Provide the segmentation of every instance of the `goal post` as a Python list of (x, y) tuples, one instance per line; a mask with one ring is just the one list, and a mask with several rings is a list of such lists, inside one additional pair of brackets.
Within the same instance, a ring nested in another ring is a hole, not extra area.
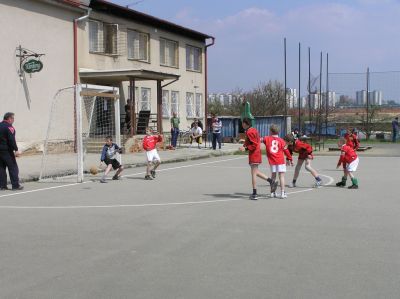
[(41, 169), (39, 180), (44, 181), (53, 180), (76, 182), (83, 182), (90, 167), (99, 165), (101, 150), (106, 136), (112, 136), (114, 142), (121, 145), (119, 88), (115, 87), (84, 84), (79, 84), (58, 90), (53, 99), (50, 110), (48, 126), (44, 143)]

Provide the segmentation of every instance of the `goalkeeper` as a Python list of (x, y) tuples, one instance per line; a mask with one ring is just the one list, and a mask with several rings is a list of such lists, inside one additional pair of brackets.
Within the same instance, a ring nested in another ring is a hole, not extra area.
[(106, 178), (108, 174), (111, 170), (112, 168), (117, 171), (116, 172), (112, 178), (114, 180), (119, 180), (120, 178), (120, 174), (123, 170), (124, 168), (116, 158), (117, 158), (117, 153), (122, 153), (122, 148), (117, 145), (118, 144), (113, 143), (112, 138), (111, 136), (107, 136), (105, 139), (105, 144), (102, 151), (101, 158), (101, 162), (104, 162), (107, 166), (103, 175), (100, 181), (102, 183), (107, 183)]

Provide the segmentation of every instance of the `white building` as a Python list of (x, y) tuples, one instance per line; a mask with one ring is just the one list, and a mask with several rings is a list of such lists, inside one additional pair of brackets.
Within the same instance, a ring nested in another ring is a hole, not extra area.
[[(331, 107), (335, 107), (337, 103), (336, 93), (333, 91), (329, 91), (328, 94), (328, 106)], [(322, 94), (322, 104), (325, 108), (326, 103), (326, 92)]]
[(382, 91), (379, 91), (376, 90), (369, 92), (369, 104), (372, 105), (376, 105), (381, 106), (383, 102), (383, 95)]
[(287, 98), (287, 102), (288, 108), (293, 108), (298, 107), (298, 103), (297, 90), (292, 88), (287, 88), (286, 91)]
[(363, 106), (366, 105), (367, 101), (367, 91), (365, 90), (360, 90), (362, 91), (357, 91), (356, 94), (356, 102), (355, 104), (359, 106)]

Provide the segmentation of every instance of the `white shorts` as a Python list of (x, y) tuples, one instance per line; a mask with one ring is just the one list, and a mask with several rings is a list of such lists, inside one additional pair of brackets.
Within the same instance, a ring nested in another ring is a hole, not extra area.
[(282, 172), (286, 172), (286, 164), (281, 164), (279, 165), (270, 165), (271, 172), (274, 173), (279, 172), (277, 173)]
[(146, 151), (147, 159), (148, 162), (154, 162), (152, 161), (156, 160), (160, 162), (161, 161), (158, 153), (156, 149), (152, 149), (154, 150)]
[(352, 162), (351, 163), (346, 165), (346, 170), (350, 172), (352, 172), (356, 171), (359, 163), (359, 158), (358, 158)]

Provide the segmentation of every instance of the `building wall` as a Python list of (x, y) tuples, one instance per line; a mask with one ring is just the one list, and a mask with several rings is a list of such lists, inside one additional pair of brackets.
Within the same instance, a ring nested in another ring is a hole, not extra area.
[[(73, 84), (73, 31), (72, 20), (80, 14), (77, 10), (68, 9), (64, 6), (54, 6), (41, 1), (19, 0), (0, 0), (0, 52), (2, 56), (2, 69), (0, 76), (2, 91), (0, 98), (0, 112), (1, 116), (8, 111), (14, 112), (16, 116), (15, 125), (17, 132), (17, 140), (29, 143), (43, 141), (46, 133), (51, 100), (58, 89), (68, 86)], [(19, 45), (35, 52), (46, 54), (41, 59), (44, 65), (41, 71), (30, 75), (26, 73), (26, 89), (24, 89), (24, 80), (20, 80), (18, 73), (19, 65), (19, 59), (15, 57), (16, 49)], [(69, 103), (65, 107), (62, 121), (63, 127), (57, 128), (62, 132), (73, 134), (73, 106)], [(27, 90), (31, 100), (25, 95)]]
[[(143, 69), (160, 72), (176, 74), (181, 76), (178, 81), (167, 86), (165, 89), (169, 91), (179, 91), (179, 115), (181, 119), (181, 128), (185, 128), (191, 124), (194, 118), (186, 118), (186, 92), (198, 93), (202, 93), (202, 115), (204, 115), (205, 103), (204, 53), (204, 43), (171, 33), (126, 19), (100, 13), (93, 11), (90, 17), (92, 19), (109, 23), (117, 23), (119, 27), (118, 41), (119, 51), (119, 55), (115, 57), (108, 55), (89, 53), (89, 23), (86, 22), (80, 26), (79, 37), (79, 60), (78, 58), (79, 68), (97, 70), (139, 69)], [(132, 29), (150, 34), (150, 63), (131, 60), (127, 58), (127, 29)], [(179, 52), (178, 56), (179, 64), (178, 68), (172, 67), (160, 66), (160, 37), (176, 41), (178, 41), (179, 47)], [(186, 71), (186, 44), (197, 47), (202, 48), (202, 72)], [(136, 81), (136, 87), (143, 87), (151, 89), (151, 109), (152, 113), (156, 113), (157, 101), (156, 81)], [(124, 82), (121, 94), (121, 106), (125, 104), (126, 100), (129, 96), (128, 89), (128, 82)], [(163, 118), (163, 125), (164, 131), (170, 130), (169, 117)], [(163, 85), (170, 82), (167, 80), (162, 83)]]

